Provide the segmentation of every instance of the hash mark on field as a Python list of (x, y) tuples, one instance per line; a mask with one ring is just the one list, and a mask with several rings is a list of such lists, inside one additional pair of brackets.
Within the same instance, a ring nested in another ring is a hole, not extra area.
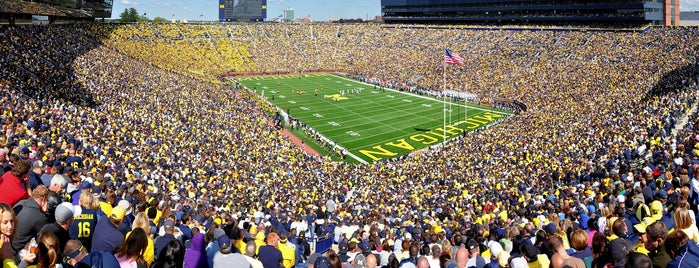
[(361, 136), (360, 134), (354, 131), (348, 131), (345, 133), (351, 136)]
[(274, 94), (277, 93), (277, 92), (278, 91), (274, 90), (269, 91)]
[(284, 95), (279, 95), (278, 97), (283, 99), (286, 98)]
[(335, 126), (341, 126), (340, 124), (334, 121), (331, 121), (327, 123), (330, 125)]
[(344, 85), (349, 87), (353, 85), (350, 84), (344, 84)]
[(337, 83), (343, 83), (340, 81), (334, 81)]
[(403, 103), (404, 102), (412, 103), (412, 100), (407, 99), (403, 99)]
[(385, 95), (390, 98), (395, 98), (395, 96), (391, 95)]
[(291, 101), (287, 101), (292, 104), (296, 104), (297, 103), (293, 100), (289, 100)]
[(261, 83), (257, 82), (256, 85), (261, 85)]
[(430, 108), (433, 106), (430, 104), (422, 104), (421, 106)]
[(316, 113), (312, 115), (315, 117), (318, 118), (324, 118), (324, 116), (318, 113)]
[(300, 107), (299, 109), (306, 111), (310, 110), (310, 108), (304, 107)]
[(264, 89), (268, 89), (268, 87), (266, 86), (261, 87)]
[(377, 91), (371, 91), (371, 93), (376, 94), (380, 93)]

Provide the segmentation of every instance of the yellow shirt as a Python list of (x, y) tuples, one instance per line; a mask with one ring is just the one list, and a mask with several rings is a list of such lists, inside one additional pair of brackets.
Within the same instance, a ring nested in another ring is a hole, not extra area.
[(246, 243), (244, 243), (242, 239), (235, 241), (235, 247), (238, 248), (241, 253), (245, 253)]
[(283, 260), (283, 266), (287, 268), (291, 268), (294, 267), (295, 263), (295, 253), (293, 249), (287, 245), (283, 243), (279, 243), (278, 247), (282, 254)]

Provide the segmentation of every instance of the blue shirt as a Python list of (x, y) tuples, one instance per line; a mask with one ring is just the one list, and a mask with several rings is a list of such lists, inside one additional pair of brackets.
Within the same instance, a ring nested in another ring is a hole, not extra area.
[(160, 251), (162, 251), (171, 240), (176, 240), (176, 239), (173, 234), (166, 234), (162, 236), (157, 238), (156, 238), (154, 242), (155, 256), (159, 256)]
[(92, 246), (90, 252), (94, 252), (104, 250), (109, 252), (113, 252), (120, 246), (124, 239), (124, 236), (110, 220), (108, 217), (101, 217), (98, 221), (94, 231), (92, 242)]
[(281, 264), (283, 260), (282, 254), (280, 250), (274, 247), (269, 245), (264, 246), (260, 247), (258, 255), (259, 259), (263, 265), (264, 268), (282, 268)]
[(92, 240), (94, 233), (98, 220), (97, 212), (91, 209), (83, 208), (81, 214), (74, 217), (74, 221), (69, 229), (70, 237), (73, 239), (77, 239), (81, 241), (83, 246), (87, 249), (92, 247)]

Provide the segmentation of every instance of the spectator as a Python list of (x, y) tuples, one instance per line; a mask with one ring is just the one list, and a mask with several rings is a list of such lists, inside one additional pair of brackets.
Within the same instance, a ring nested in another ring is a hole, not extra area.
[(143, 253), (146, 249), (148, 243), (147, 240), (147, 234), (143, 229), (139, 228), (135, 228), (130, 234), (116, 250), (114, 255), (119, 263), (120, 267), (141, 268), (147, 267), (146, 262), (143, 257)]
[(233, 246), (229, 237), (224, 235), (219, 238), (219, 244), (220, 252), (214, 256), (214, 267), (250, 267), (250, 264), (243, 255), (237, 252), (232, 251)]
[(55, 210), (59, 204), (63, 203), (63, 193), (66, 186), (67, 182), (63, 176), (57, 174), (52, 177), (50, 182), (47, 186), (49, 190), (49, 201), (47, 207), (48, 213), (47, 218), (50, 223), (55, 222)]
[(17, 216), (16, 217), (18, 222), (17, 226), (17, 230), (12, 241), (12, 246), (15, 252), (20, 252), (30, 240), (38, 235), (40, 230), (46, 225), (47, 219), (44, 214), (47, 210), (49, 192), (46, 186), (41, 185), (33, 190), (31, 198), (22, 201), (16, 204), (13, 208)]
[(185, 250), (181, 243), (180, 244), (177, 240), (173, 240), (168, 243), (159, 256), (157, 261), (153, 264), (153, 268), (176, 268), (183, 267)]
[(76, 211), (74, 218), (73, 223), (70, 227), (69, 231), (71, 238), (80, 240), (82, 246), (88, 249), (92, 249), (92, 241), (98, 221), (98, 213), (99, 205), (97, 199), (89, 193), (86, 192), (81, 194), (79, 205), (79, 207), (75, 207)]
[(5, 172), (1, 178), (0, 176), (0, 186), (3, 190), (3, 193), (0, 197), (0, 202), (9, 204), (9, 205), (13, 206), (23, 199), (28, 199), (31, 194), (32, 190), (27, 179), (27, 175), (31, 164), (25, 160), (18, 160), (12, 167), (11, 172)]
[(10, 206), (4, 203), (0, 203), (0, 254), (1, 252), (0, 258), (3, 262), (8, 261), (13, 262), (14, 257), (15, 255), (11, 243), (13, 239), (18, 223), (15, 216), (14, 212)]
[(154, 242), (155, 252), (159, 257), (160, 253), (167, 243), (168, 243), (172, 240), (176, 240), (175, 236), (174, 235), (174, 223), (171, 219), (166, 219), (163, 223), (163, 228), (165, 232), (165, 234), (156, 238)]
[[(624, 267), (625, 265), (626, 255), (632, 250), (633, 246), (629, 241), (623, 238), (614, 235), (612, 240), (609, 242), (608, 247), (612, 257), (612, 264), (616, 267)], [(619, 218), (614, 221), (612, 225), (612, 229), (614, 234), (625, 234), (627, 226), (623, 218)]]
[(569, 256), (564, 248), (562, 239), (556, 235), (551, 235), (550, 238), (550, 245), (553, 251), (553, 255), (551, 259), (551, 266), (555, 268), (571, 267), (574, 268), (582, 268), (586, 267), (585, 263), (581, 259)]
[(665, 248), (665, 242), (668, 231), (664, 223), (660, 221), (657, 221), (646, 227), (645, 241), (645, 248), (649, 251), (648, 255), (651, 259), (654, 267), (667, 267), (667, 266), (671, 259)]
[(31, 163), (31, 168), (28, 172), (28, 181), (31, 189), (35, 188), (39, 185), (43, 185), (43, 180), (42, 182), (41, 177), (43, 173), (43, 168), (44, 168), (43, 164), (41, 160), (36, 160)]
[(43, 232), (39, 234), (37, 242), (38, 245), (36, 251), (36, 267), (54, 267), (58, 264), (62, 264), (62, 256), (61, 258), (62, 251), (59, 251), (59, 240), (53, 233)]
[[(254, 241), (248, 241), (246, 245), (244, 258), (249, 262), (252, 268), (263, 268), (263, 264), (256, 258), (255, 251), (257, 247), (256, 246)], [(309, 266), (312, 266), (313, 264), (309, 262)]]
[(699, 243), (699, 230), (695, 224), (692, 223), (693, 219), (689, 212), (686, 208), (678, 208), (674, 211), (673, 216), (676, 229), (681, 230), (695, 243)]
[(125, 235), (125, 239), (128, 239), (129, 235), (137, 228), (142, 229), (147, 235), (147, 245), (144, 251), (141, 252), (143, 259), (146, 263), (146, 265), (150, 267), (155, 258), (154, 254), (155, 250), (153, 241), (148, 234), (150, 234), (150, 227), (148, 219), (145, 214), (139, 213), (135, 218), (134, 222), (133, 220), (132, 230)]
[(220, 249), (219, 247), (219, 243), (218, 239), (225, 234), (224, 230), (216, 227), (217, 226), (213, 226), (206, 232), (205, 236), (207, 243), (206, 249), (208, 266), (213, 268), (213, 257), (218, 253)]
[(79, 267), (78, 263), (87, 256), (90, 255), (89, 254), (85, 246), (83, 246), (80, 240), (74, 239), (70, 239), (66, 244), (65, 249), (62, 254), (63, 258), (63, 263), (70, 266), (75, 267)]
[(632, 252), (628, 255), (626, 263), (625, 268), (651, 268), (653, 267), (652, 263), (650, 259), (647, 255), (636, 252)]
[[(90, 252), (97, 252), (102, 251), (113, 252), (121, 245), (124, 240), (124, 235), (116, 228), (121, 222), (125, 214), (125, 210), (118, 206), (111, 210), (109, 217), (101, 217), (98, 221), (95, 227), (94, 234), (92, 237), (92, 247)], [(147, 247), (147, 240), (146, 245)]]
[(296, 265), (295, 252), (295, 248), (290, 247), (288, 238), (286, 234), (281, 234), (280, 237), (280, 241), (278, 245), (278, 248), (282, 254), (283, 261), (282, 266), (287, 268), (291, 268), (295, 266)]
[(667, 252), (671, 259), (667, 266), (668, 268), (691, 267), (699, 267), (699, 245), (690, 241), (688, 236), (682, 230), (678, 230), (667, 235), (667, 238), (664, 244)]
[(261, 262), (265, 268), (278, 268), (282, 267), (282, 263), (283, 259), (281, 251), (278, 249), (279, 237), (275, 232), (272, 232), (267, 235), (266, 241), (266, 245), (260, 247), (259, 250), (258, 257)]
[[(191, 247), (185, 250), (184, 267), (190, 268), (203, 267), (208, 267), (207, 257), (206, 254), (204, 234), (200, 233), (193, 234), (192, 240)], [(227, 245), (230, 246), (230, 243)], [(240, 257), (242, 258), (242, 254)]]
[(74, 221), (73, 205), (67, 202), (59, 204), (56, 209), (55, 222), (46, 224), (40, 231), (40, 233), (48, 232), (54, 234), (58, 239), (58, 244), (59, 252), (63, 252), (66, 244), (71, 238), (69, 230)]

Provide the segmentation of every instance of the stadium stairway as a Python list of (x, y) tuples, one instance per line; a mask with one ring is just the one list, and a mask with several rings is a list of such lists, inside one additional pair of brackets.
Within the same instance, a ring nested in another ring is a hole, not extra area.
[[(699, 108), (699, 83), (695, 86), (694, 93), (694, 97), (695, 99), (693, 104), (689, 112), (683, 115), (675, 126), (671, 131), (671, 137), (675, 138), (680, 130), (684, 129), (687, 123), (690, 116), (696, 113), (698, 108)], [(699, 75), (695, 78), (699, 81)]]

